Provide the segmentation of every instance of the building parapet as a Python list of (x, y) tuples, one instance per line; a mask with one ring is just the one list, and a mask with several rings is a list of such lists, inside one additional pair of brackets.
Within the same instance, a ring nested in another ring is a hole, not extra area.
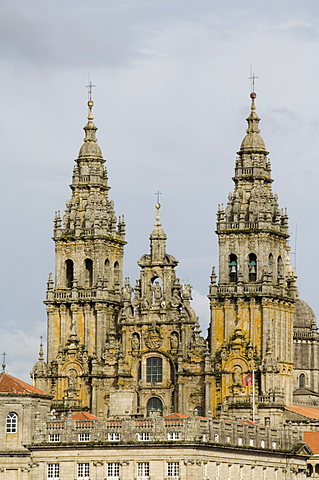
[(38, 446), (54, 442), (64, 444), (87, 442), (91, 444), (113, 444), (118, 441), (122, 445), (134, 442), (142, 444), (144, 442), (158, 443), (169, 442), (213, 444), (236, 447), (248, 447), (256, 449), (267, 449), (279, 451), (292, 451), (294, 447), (302, 442), (301, 434), (290, 425), (285, 424), (277, 428), (257, 424), (247, 420), (231, 420), (223, 419), (219, 420), (195, 416), (176, 418), (169, 418), (154, 416), (146, 419), (137, 419), (129, 418), (117, 419), (75, 420), (69, 417), (64, 420), (43, 422), (39, 418), (35, 420), (37, 424), (33, 438), (33, 445)]

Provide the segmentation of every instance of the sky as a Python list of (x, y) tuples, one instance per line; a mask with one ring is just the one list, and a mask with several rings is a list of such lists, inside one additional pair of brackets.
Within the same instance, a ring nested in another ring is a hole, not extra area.
[(318, 224), (319, 86), (319, 0), (252, 1), (248, 0), (111, 0), (2, 0), (0, 4), (0, 51), (1, 115), (0, 119), (1, 271), (0, 353), (6, 352), (6, 372), (30, 382), (29, 373), (38, 356), (40, 336), (46, 337), (45, 291), (48, 273), (54, 271), (54, 247), (52, 239), (52, 221), (56, 210), (64, 211), (74, 162), (83, 140), (83, 127), (86, 122), (88, 73), (93, 83), (94, 114), (98, 140), (104, 156), (117, 215), (125, 215), (127, 230), (124, 276), (129, 276), (132, 285), (139, 276), (138, 259), (149, 250), (149, 236), (154, 224), (156, 192), (161, 191), (161, 217), (167, 239), (167, 251), (179, 260), (177, 276), (193, 285), (193, 304), (205, 336), (209, 318), (207, 295), (211, 268), (219, 263), (215, 228), (217, 205), (226, 202), (233, 185), (235, 157), (246, 129), (246, 119), (250, 110), (250, 68), (256, 74), (257, 112), (261, 119), (260, 128), (272, 163), (273, 191), (278, 194), (280, 207), (288, 207), (293, 265), (297, 270), (300, 295), (319, 315), (319, 296), (317, 292), (317, 272), (319, 265), (317, 246)]

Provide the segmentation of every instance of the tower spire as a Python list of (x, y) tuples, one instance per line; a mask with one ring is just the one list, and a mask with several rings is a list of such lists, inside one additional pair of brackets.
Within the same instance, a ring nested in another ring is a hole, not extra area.
[(103, 160), (102, 155), (101, 148), (97, 145), (97, 141), (96, 134), (97, 128), (94, 123), (93, 109), (94, 103), (92, 99), (92, 88), (96, 86), (90, 81), (87, 86), (88, 90), (88, 98), (89, 98), (87, 103), (88, 107), (88, 115), (87, 119), (88, 121), (84, 128), (85, 134), (84, 143), (80, 149), (78, 159), (86, 158), (85, 159), (91, 158)]
[(247, 134), (242, 141), (239, 154), (242, 153), (262, 153), (269, 154), (267, 153), (264, 141), (260, 135), (260, 131), (259, 126), (260, 119), (256, 112), (256, 108), (255, 101), (257, 95), (253, 90), (250, 94), (251, 102), (251, 111), (249, 116), (247, 117), (248, 127), (246, 131)]
[[(160, 215), (160, 211), (161, 205), (158, 201), (155, 205), (156, 211), (155, 219), (154, 228), (150, 236), (151, 257), (153, 261), (158, 261), (163, 262), (166, 252), (166, 235), (163, 229), (162, 230), (162, 225)], [(156, 192), (157, 200), (159, 199), (160, 192)]]

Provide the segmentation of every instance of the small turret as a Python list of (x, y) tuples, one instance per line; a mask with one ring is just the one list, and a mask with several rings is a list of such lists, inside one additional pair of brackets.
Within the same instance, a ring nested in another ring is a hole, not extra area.
[(156, 203), (155, 207), (156, 209), (156, 221), (154, 225), (154, 228), (150, 236), (150, 242), (151, 258), (152, 262), (157, 262), (161, 263), (164, 259), (166, 251), (166, 241), (167, 237), (162, 228), (162, 225), (160, 221), (160, 210), (161, 206), (160, 203)]

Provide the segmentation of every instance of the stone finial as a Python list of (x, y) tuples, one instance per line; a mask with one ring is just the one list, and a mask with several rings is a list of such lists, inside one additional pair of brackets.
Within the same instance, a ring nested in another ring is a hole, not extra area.
[(166, 252), (166, 235), (162, 228), (160, 216), (160, 210), (161, 206), (158, 201), (155, 206), (156, 210), (154, 228), (150, 236), (151, 255), (152, 261), (156, 261), (163, 262)]
[(42, 338), (44, 337), (40, 336), (40, 344), (39, 355), (38, 359), (39, 361), (43, 361), (44, 359), (43, 345)]

